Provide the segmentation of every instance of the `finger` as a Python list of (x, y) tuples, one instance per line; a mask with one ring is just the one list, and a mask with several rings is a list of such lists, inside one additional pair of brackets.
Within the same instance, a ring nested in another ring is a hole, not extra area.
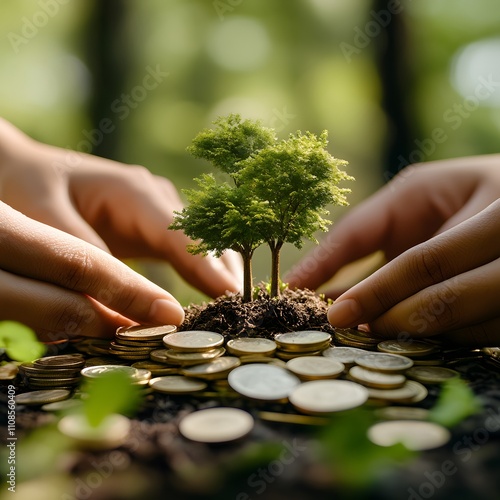
[(486, 320), (493, 319), (498, 313), (498, 293), (500, 289), (500, 261), (496, 260), (485, 265), (426, 288), (406, 299), (400, 302), (376, 319), (370, 322), (370, 330), (392, 337), (396, 337), (402, 332), (406, 332), (423, 337), (471, 326)]
[(410, 249), (352, 288), (338, 298), (328, 312), (328, 317), (334, 326), (345, 327), (372, 321), (403, 300), (428, 287), (495, 260), (498, 256), (498, 250), (493, 243), (497, 241), (497, 221), (500, 210), (500, 200), (491, 205), (481, 213), (465, 221), (446, 232)]
[(17, 212), (6, 205), (0, 203), (0, 268), (16, 274), (47, 282), (75, 291), (86, 294), (113, 310), (140, 323), (158, 324), (167, 323), (179, 324), (183, 321), (184, 313), (178, 302), (168, 293), (133, 271), (124, 264), (98, 248), (68, 234), (30, 219)]
[(133, 324), (130, 320), (81, 294), (47, 283), (5, 272), (0, 270), (0, 318), (21, 322), (34, 329), (41, 340), (47, 341), (66, 340), (80, 336), (97, 337), (112, 337), (118, 327)]
[(500, 318), (497, 317), (487, 321), (444, 334), (440, 336), (443, 340), (449, 343), (467, 347), (496, 347), (500, 345)]
[(241, 290), (243, 286), (242, 280), (243, 272), (243, 262), (241, 256), (236, 252), (231, 250), (227, 250), (220, 259), (224, 264), (229, 271), (238, 282), (240, 285)]

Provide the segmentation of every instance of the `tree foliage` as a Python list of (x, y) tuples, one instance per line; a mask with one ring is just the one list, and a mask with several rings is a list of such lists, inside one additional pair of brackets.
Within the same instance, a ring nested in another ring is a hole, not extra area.
[(251, 300), (251, 288), (252, 284), (251, 261), (255, 249), (265, 242), (270, 246), (272, 256), (271, 297), (279, 293), (279, 261), (281, 249), (286, 241), (301, 249), (304, 237), (315, 241), (314, 233), (319, 230), (325, 230), (330, 222), (323, 217), (329, 213), (324, 206), (330, 204), (347, 205), (346, 195), (350, 190), (336, 186), (340, 181), (354, 179), (341, 170), (348, 162), (333, 157), (326, 149), (328, 142), (326, 130), (319, 137), (310, 133), (290, 135), (288, 139), (278, 142), (273, 130), (263, 127), (259, 121), (242, 120), (238, 114), (215, 120), (215, 129), (204, 130), (194, 139), (189, 151), (198, 158), (204, 158), (229, 175), (233, 183), (218, 183), (213, 175), (204, 175), (196, 179), (199, 189), (185, 191), (189, 205), (176, 215), (171, 229), (182, 230), (196, 242), (188, 247), (188, 252), (205, 254), (212, 252), (219, 257), (227, 248), (241, 253), (244, 263), (244, 300)]

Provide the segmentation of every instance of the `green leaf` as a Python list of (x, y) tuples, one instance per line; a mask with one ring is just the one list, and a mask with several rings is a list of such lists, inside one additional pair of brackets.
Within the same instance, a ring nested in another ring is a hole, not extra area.
[(83, 411), (90, 425), (96, 427), (108, 416), (114, 413), (122, 413), (129, 414), (136, 410), (140, 402), (141, 397), (140, 388), (132, 383), (130, 376), (126, 373), (119, 371), (106, 373), (91, 381), (85, 387), (88, 397), (83, 400)]
[(439, 398), (434, 407), (430, 410), (429, 419), (446, 427), (453, 427), (467, 417), (476, 413), (482, 408), (480, 402), (471, 389), (467, 386), (466, 382), (458, 378), (446, 381), (443, 385)]
[(45, 352), (45, 346), (37, 340), (35, 332), (30, 328), (20, 323), (12, 321), (2, 321), (0, 324), (0, 347), (4, 347), (8, 356), (13, 360), (26, 362), (34, 360), (42, 356)]

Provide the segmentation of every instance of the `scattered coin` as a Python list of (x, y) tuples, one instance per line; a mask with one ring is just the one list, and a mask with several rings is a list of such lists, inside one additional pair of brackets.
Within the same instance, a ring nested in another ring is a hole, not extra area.
[(375, 353), (370, 353), (359, 357), (356, 359), (356, 363), (364, 368), (384, 372), (401, 372), (410, 368), (413, 366), (413, 361), (409, 358), (397, 354)]
[(286, 363), (286, 368), (303, 380), (331, 379), (339, 376), (345, 370), (345, 365), (338, 361), (318, 356), (306, 356), (292, 359)]
[(141, 369), (145, 369), (149, 371), (151, 375), (157, 377), (157, 376), (174, 375), (179, 373), (179, 368), (175, 367), (169, 367), (163, 364), (150, 361), (140, 361), (133, 364), (132, 365), (133, 368)]
[(63, 389), (53, 389), (51, 390), (39, 390), (28, 392), (23, 393), (16, 395), (15, 399), (17, 405), (41, 405), (63, 400), (68, 398), (71, 393), (69, 390)]
[(42, 411), (55, 412), (63, 412), (77, 408), (81, 408), (83, 403), (80, 399), (69, 398), (71, 399), (68, 399), (46, 404), (41, 407)]
[(259, 400), (274, 401), (286, 398), (295, 387), (300, 384), (300, 379), (285, 369), (274, 365), (257, 363), (239, 366), (230, 372), (228, 379), (229, 384), (233, 390), (246, 397)]
[(427, 389), (421, 383), (411, 380), (407, 380), (403, 386), (397, 389), (378, 389), (368, 388), (369, 398), (373, 399), (404, 403), (415, 403), (425, 399), (428, 393)]
[(404, 341), (386, 340), (377, 344), (377, 349), (382, 352), (402, 355), (410, 357), (417, 357), (430, 355), (438, 351), (438, 348), (434, 345), (421, 341)]
[(403, 386), (406, 381), (406, 377), (404, 375), (378, 372), (366, 369), (359, 366), (353, 366), (349, 371), (349, 375), (352, 379), (352, 380), (365, 386), (380, 389), (395, 389)]
[(452, 378), (457, 378), (461, 375), (455, 370), (447, 368), (434, 366), (415, 366), (406, 371), (407, 376), (423, 384), (440, 384)]
[(248, 412), (235, 408), (210, 408), (193, 412), (182, 419), (179, 424), (179, 430), (182, 435), (187, 438), (194, 441), (206, 443), (219, 443), (237, 440), (245, 436), (253, 429), (254, 423), (254, 419)]
[(248, 337), (246, 338), (241, 338), (229, 340), (226, 347), (229, 353), (237, 356), (241, 356), (254, 354), (259, 354), (263, 356), (270, 356), (277, 350), (277, 345), (274, 341), (264, 338)]
[(15, 379), (18, 373), (19, 369), (19, 367), (17, 363), (13, 362), (10, 362), (0, 366), (0, 380), (11, 380)]
[(215, 332), (193, 330), (191, 331), (185, 331), (164, 335), (163, 342), (167, 348), (185, 352), (201, 352), (213, 349), (222, 345), (224, 341), (224, 337), (220, 334)]
[(175, 375), (173, 376), (166, 376), (154, 378), (149, 381), (150, 387), (156, 391), (169, 394), (185, 394), (204, 390), (208, 386), (205, 382), (195, 379), (183, 376)]
[(303, 331), (289, 332), (276, 335), (275, 338), (276, 343), (280, 349), (287, 351), (301, 351), (301, 352), (314, 350), (318, 350), (324, 346), (326, 348), (331, 340), (331, 335), (325, 332), (313, 330), (305, 330)]
[(416, 451), (427, 450), (441, 447), (449, 441), (451, 437), (450, 432), (442, 426), (435, 423), (415, 420), (397, 420), (393, 421), (383, 422), (373, 425), (368, 431), (368, 437), (374, 443), (380, 446), (391, 446), (401, 442), (407, 449)]
[(117, 414), (113, 414), (106, 416), (102, 422), (97, 426), (91, 426), (84, 414), (78, 414), (65, 415), (58, 423), (58, 428), (61, 433), (77, 441), (80, 446), (87, 448), (101, 450), (115, 448), (121, 446), (125, 441), (130, 431), (130, 420), (124, 416)]
[(353, 347), (348, 347), (336, 346), (334, 347), (330, 347), (322, 351), (322, 355), (328, 358), (334, 359), (348, 365), (355, 362), (356, 358), (367, 353), (365, 350)]
[(429, 413), (428, 409), (414, 407), (392, 406), (381, 408), (375, 410), (375, 414), (378, 418), (386, 420), (420, 420), (424, 421), (428, 419)]
[(229, 372), (240, 365), (241, 363), (238, 357), (224, 356), (226, 357), (220, 357), (205, 363), (199, 364), (189, 367), (184, 368), (180, 371), (185, 376), (201, 378), (209, 380), (222, 378), (226, 378)]
[(147, 327), (140, 326), (122, 327), (118, 328), (116, 332), (116, 337), (120, 339), (141, 341), (146, 340), (162, 340), (166, 334), (176, 333), (177, 327), (173, 325), (163, 325), (165, 326)]
[(159, 349), (150, 352), (150, 359), (155, 362), (169, 365), (168, 364), (172, 365), (170, 361), (170, 359), (167, 355), (168, 349)]
[(290, 402), (297, 410), (307, 414), (327, 414), (357, 407), (365, 403), (368, 398), (368, 392), (366, 388), (353, 382), (342, 380), (317, 380), (315, 381), (305, 382), (293, 390), (289, 397)]

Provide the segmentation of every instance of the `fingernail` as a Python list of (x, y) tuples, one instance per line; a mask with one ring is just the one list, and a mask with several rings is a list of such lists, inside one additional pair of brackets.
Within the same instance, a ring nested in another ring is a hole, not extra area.
[(180, 305), (180, 304), (164, 299), (156, 299), (152, 304), (149, 311), (149, 319), (153, 322), (159, 324), (167, 324), (180, 325), (184, 319), (184, 311)]
[(352, 299), (344, 299), (333, 303), (330, 307), (327, 314), (329, 322), (334, 326), (343, 327), (350, 327), (357, 326), (362, 316), (362, 309), (356, 300)]

